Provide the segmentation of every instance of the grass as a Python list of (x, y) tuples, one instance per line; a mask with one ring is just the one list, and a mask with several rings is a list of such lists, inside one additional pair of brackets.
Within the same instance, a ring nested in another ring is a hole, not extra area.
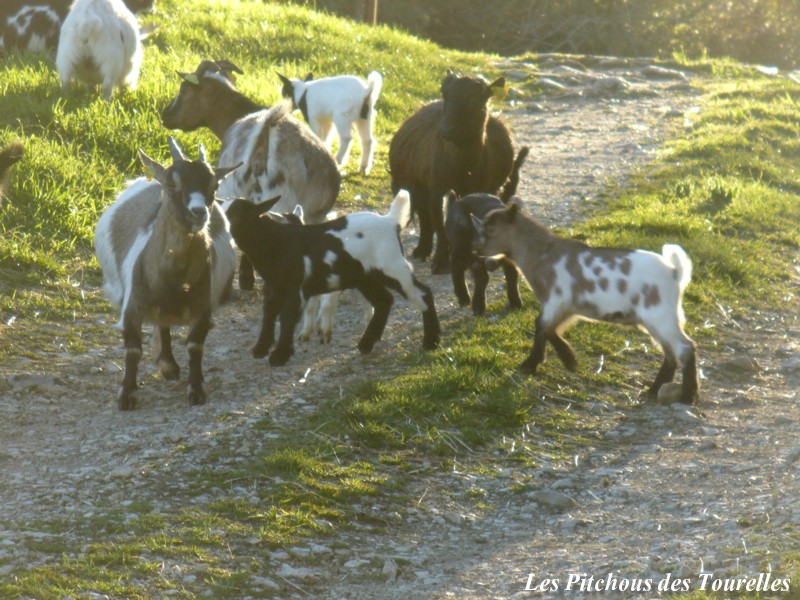
[[(216, 442), (214, 468), (196, 470), (191, 489), (176, 489), (155, 465), (136, 496), (145, 500), (124, 506), (104, 505), (81, 522), (38, 524), (54, 537), (32, 542), (31, 549), (48, 557), (46, 564), (22, 570), (0, 583), (1, 597), (60, 597), (92, 592), (133, 599), (164, 595), (191, 598), (208, 589), (218, 597), (239, 597), (252, 590), (252, 578), (275, 567), (271, 552), (355, 526), (388, 527), (369, 507), (379, 503), (385, 514), (411, 506), (406, 484), (426, 473), (456, 468), (489, 476), (511, 465), (521, 469), (566, 461), (582, 448), (603, 444), (597, 433), (613, 424), (590, 410), (596, 404), (633, 405), (659, 362), (644, 335), (588, 324), (569, 333), (583, 361), (578, 373), (568, 374), (551, 360), (537, 379), (520, 378), (515, 367), (526, 354), (536, 310), (508, 312), (496, 302), (484, 318), (457, 317), (448, 322), (444, 347), (425, 355), (404, 347), (382, 365), (385, 376), (355, 384), (337, 399), (321, 401), (319, 410), (297, 430), (277, 431), (267, 419), (254, 428), (272, 433), (257, 455), (232, 465), (224, 460), (234, 452), (223, 435)], [(52, 59), (13, 54), (0, 65), (0, 145), (19, 137), (26, 143), (26, 157), (16, 170), (0, 220), (0, 312), (5, 322), (15, 321), (0, 344), (0, 367), (11, 367), (21, 356), (45, 368), (52, 352), (97, 347), (98, 326), (73, 327), (109, 310), (94, 291), (101, 278), (91, 250), (94, 223), (125, 180), (142, 174), (134, 153), (139, 146), (156, 158), (167, 157), (166, 136), (158, 115), (179, 87), (175, 70), (191, 70), (204, 58), (226, 57), (245, 71), (237, 86), (266, 105), (278, 99), (277, 69), (289, 76), (379, 70), (385, 77), (377, 129), (380, 142), (373, 176), (346, 175), (340, 201), (342, 207), (383, 206), (388, 199), (387, 151), (392, 132), (423, 101), (436, 97), (444, 68), (495, 75), (489, 66), (496, 57), (448, 51), (385, 27), (374, 29), (301, 8), (258, 2), (165, 0), (143, 21), (161, 25), (148, 42), (139, 89), (106, 103), (79, 86), (61, 94)], [(790, 81), (766, 78), (729, 62), (689, 64), (679, 56), (677, 61), (705, 77), (703, 108), (689, 128), (676, 134), (652, 166), (620, 187), (607, 189), (602, 210), (566, 232), (595, 244), (659, 249), (665, 241), (680, 243), (694, 259), (694, 277), (685, 301), (691, 333), (709, 353), (715, 331), (700, 327), (723, 306), (734, 316), (780, 303), (785, 310), (798, 309), (798, 298), (786, 298), (784, 286), (796, 266), (800, 238), (800, 87)], [(213, 157), (220, 146), (208, 131), (175, 135), (186, 149), (204, 143)], [(480, 510), (491, 510), (492, 499), (477, 487), (471, 494)], [(160, 510), (178, 496), (192, 508)], [(799, 547), (782, 549), (790, 567)], [(184, 577), (177, 565), (190, 565), (194, 579)], [(534, 483), (521, 478), (513, 484), (522, 491)]]

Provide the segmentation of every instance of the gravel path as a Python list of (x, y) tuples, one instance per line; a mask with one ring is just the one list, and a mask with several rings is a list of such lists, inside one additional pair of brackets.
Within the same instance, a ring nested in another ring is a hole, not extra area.
[[(734, 575), (786, 577), (778, 552), (800, 528), (800, 397), (800, 326), (796, 314), (776, 312), (731, 317), (723, 307), (704, 324), (726, 334), (715, 365), (700, 351), (703, 397), (698, 409), (641, 402), (567, 407), (598, 427), (596, 439), (569, 463), (478, 476), (421, 464), (412, 493), (419, 499), (401, 514), (383, 515), (381, 505), (371, 507), (390, 525), (360, 527), (302, 547), (273, 553), (261, 576), (250, 581), (255, 596), (373, 599), (439, 598), (590, 597), (587, 586), (641, 587), (615, 597), (660, 597), (659, 584), (698, 589), (705, 578), (730, 584)], [(121, 415), (113, 400), (124, 353), (114, 331), (79, 355), (57, 347), (67, 327), (94, 327), (109, 314), (89, 323), (53, 324), (54, 349), (51, 355), (0, 368), (0, 577), (10, 577), (18, 569), (53, 559), (29, 541), (48, 539), (37, 523), (51, 519), (91, 515), (101, 503), (152, 500), (172, 509), (164, 481), (176, 492), (188, 488), (187, 473), (210, 460), (220, 432), (235, 444), (231, 461), (257, 453), (266, 433), (251, 426), (268, 412), (277, 427), (298, 427), (317, 401), (359, 376), (382, 372), (382, 353), (401, 340), (422, 341), (419, 317), (403, 307), (391, 316), (386, 338), (372, 356), (360, 357), (354, 347), (362, 326), (360, 300), (345, 293), (332, 345), (305, 344), (285, 369), (255, 368), (241, 350), (251, 346), (260, 311), (252, 295), (242, 295), (220, 313), (207, 345), (209, 405), (193, 411), (185, 406), (183, 384), (173, 385), (156, 378), (151, 365), (143, 369), (139, 411)], [(646, 64), (596, 59), (589, 67), (555, 58), (538, 64), (553, 92), (508, 114), (518, 142), (533, 147), (519, 191), (533, 213), (550, 225), (565, 225), (596, 205), (598, 193), (608, 180), (621, 180), (656, 152), (665, 128), (690, 119), (698, 98), (680, 74), (649, 69)], [(429, 276), (427, 265), (416, 266), (422, 278), (432, 283), (445, 326), (458, 312), (448, 276)], [(184, 577), (188, 590), (195, 579), (192, 565), (166, 565), (171, 577)], [(531, 65), (503, 64), (510, 78), (527, 76)], [(232, 491), (213, 489), (194, 499), (199, 504)], [(796, 307), (800, 273), (786, 293)], [(509, 449), (536, 436), (529, 431), (508, 442)], [(474, 509), (476, 492), (486, 500), (486, 508)], [(566, 590), (570, 574), (587, 576)], [(547, 593), (525, 590), (526, 585), (549, 588)], [(248, 488), (232, 489), (247, 498)]]

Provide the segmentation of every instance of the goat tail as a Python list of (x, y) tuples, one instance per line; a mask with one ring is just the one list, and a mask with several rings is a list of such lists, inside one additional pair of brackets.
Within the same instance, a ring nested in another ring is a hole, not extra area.
[(516, 193), (519, 182), (519, 176), (520, 170), (530, 151), (529, 146), (523, 146), (519, 151), (515, 160), (510, 174), (499, 195), (500, 198), (505, 205)]
[(396, 222), (401, 230), (408, 224), (411, 214), (411, 206), (410, 195), (408, 191), (404, 189), (400, 189), (394, 199), (389, 213), (387, 216), (395, 222)]
[(662, 257), (675, 269), (676, 275), (675, 277), (679, 284), (681, 291), (683, 291), (691, 280), (692, 272), (692, 262), (684, 250), (680, 246), (673, 244), (665, 244), (662, 249)]
[(367, 79), (368, 83), (366, 93), (363, 100), (359, 116), (361, 119), (365, 119), (369, 118), (370, 114), (374, 109), (374, 106), (381, 92), (383, 79), (380, 73), (376, 71), (369, 72)]
[(378, 99), (382, 89), (383, 77), (378, 71), (371, 71), (367, 77), (369, 92), (368, 94), (371, 98), (371, 104), (374, 106)]

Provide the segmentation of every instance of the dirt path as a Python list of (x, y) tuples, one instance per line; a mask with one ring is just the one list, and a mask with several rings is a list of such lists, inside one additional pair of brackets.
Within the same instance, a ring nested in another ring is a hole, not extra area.
[[(722, 309), (705, 324), (726, 334), (722, 360), (712, 364), (701, 354), (704, 398), (699, 410), (637, 402), (623, 410), (596, 403), (569, 408), (598, 423), (597, 441), (566, 464), (547, 465), (524, 473), (513, 470), (485, 477), (421, 468), (415, 491), (418, 502), (402, 514), (384, 515), (380, 504), (372, 508), (387, 522), (378, 535), (367, 526), (295, 550), (274, 552), (261, 577), (250, 582), (255, 596), (339, 598), (494, 598), (543, 596), (524, 590), (529, 575), (557, 578), (563, 595), (578, 599), (583, 593), (564, 590), (569, 573), (649, 579), (654, 587), (667, 575), (690, 578), (694, 590), (701, 570), (722, 577), (771, 571), (783, 576), (779, 557), (763, 559), (800, 528), (800, 405), (796, 389), (800, 376), (800, 324), (792, 313), (727, 316)], [(187, 472), (208, 462), (220, 432), (235, 445), (232, 461), (258, 452), (265, 435), (251, 426), (268, 412), (276, 426), (295, 426), (322, 399), (358, 377), (381, 372), (385, 355), (400, 340), (422, 341), (419, 317), (404, 307), (392, 316), (385, 341), (368, 357), (359, 356), (354, 346), (362, 327), (360, 302), (352, 295), (344, 296), (332, 345), (302, 344), (288, 367), (272, 369), (256, 365), (243, 353), (253, 342), (260, 311), (252, 295), (243, 295), (220, 313), (207, 345), (209, 405), (196, 411), (185, 407), (183, 383), (172, 386), (155, 377), (153, 367), (145, 366), (139, 411), (121, 415), (112, 401), (124, 353), (114, 330), (80, 354), (57, 347), (65, 327), (98, 327), (98, 321), (53, 326), (54, 350), (41, 360), (24, 360), (0, 373), (0, 577), (11, 576), (16, 569), (53, 559), (28, 542), (50, 535), (36, 527), (40, 520), (91, 514), (100, 503), (151, 500), (175, 509), (159, 480), (177, 491), (188, 488)], [(591, 69), (554, 59), (536, 66), (549, 74), (553, 93), (508, 115), (519, 143), (533, 147), (519, 192), (539, 218), (553, 226), (567, 223), (593, 207), (605, 181), (623, 177), (657, 150), (664, 128), (691, 117), (696, 97), (678, 74), (647, 71), (642, 64), (594, 60)], [(459, 312), (448, 276), (429, 277), (427, 266), (418, 265), (419, 274), (433, 285), (444, 325)], [(201, 504), (231, 490), (206, 490), (194, 500)], [(509, 77), (523, 74), (529, 65), (506, 64)], [(474, 510), (476, 492), (486, 498), (486, 509)], [(538, 484), (521, 490), (514, 483), (524, 479)], [(748, 372), (749, 361), (724, 363), (745, 357), (760, 365)], [(787, 296), (800, 293), (797, 277)]]

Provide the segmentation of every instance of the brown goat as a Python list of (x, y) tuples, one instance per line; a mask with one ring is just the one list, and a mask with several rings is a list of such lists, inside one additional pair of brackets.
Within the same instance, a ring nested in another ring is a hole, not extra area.
[(505, 201), (514, 194), (516, 185), (510, 182), (500, 191), (512, 172), (514, 153), (511, 135), (501, 120), (489, 115), (487, 104), (495, 91), (504, 87), (505, 81), (502, 77), (489, 84), (482, 78), (458, 77), (449, 70), (441, 85), (442, 99), (425, 105), (403, 123), (391, 141), (389, 157), (393, 193), (405, 188), (411, 193), (412, 207), (419, 217), (420, 241), (411, 256), (425, 260), (433, 248), (433, 233), (438, 237), (432, 267), (434, 273), (446, 273), (449, 269), (449, 248), (444, 228), (442, 198), (451, 189), (458, 197), (479, 192), (497, 194)]
[(22, 143), (17, 141), (10, 144), (0, 152), (0, 206), (2, 206), (4, 195), (4, 188), (7, 176), (12, 166), (22, 158), (23, 152), (23, 148)]
[[(298, 204), (302, 207), (308, 224), (324, 221), (339, 192), (341, 177), (333, 157), (311, 130), (291, 115), (291, 105), (283, 101), (268, 109), (247, 98), (234, 88), (235, 74), (243, 72), (228, 61), (202, 61), (194, 73), (178, 73), (183, 80), (179, 92), (162, 113), (162, 122), (166, 128), (190, 131), (207, 126), (222, 142), (219, 158), (220, 164), (244, 164), (237, 173), (219, 186), (219, 197), (223, 199), (244, 198), (257, 204), (277, 195), (283, 197), (276, 211), (291, 211)], [(254, 289), (254, 274), (249, 260), (243, 255), (240, 267), (239, 284), (242, 289)]]

